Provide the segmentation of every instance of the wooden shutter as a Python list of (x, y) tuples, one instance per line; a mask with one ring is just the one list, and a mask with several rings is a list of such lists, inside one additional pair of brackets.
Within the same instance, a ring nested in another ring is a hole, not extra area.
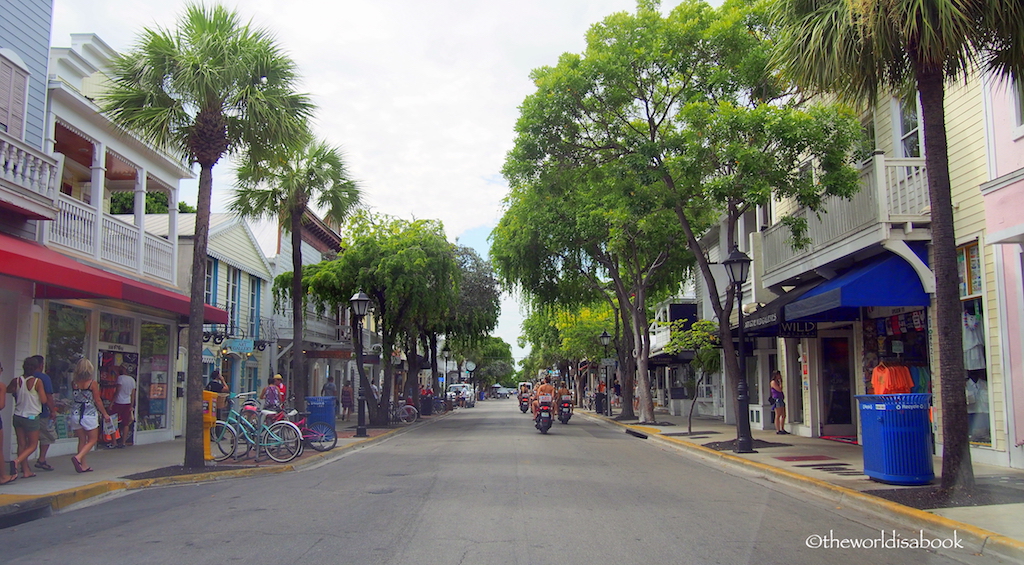
[(26, 93), (28, 74), (23, 70), (4, 58), (0, 57), (0, 131), (4, 131), (13, 137), (21, 139), (23, 135), (26, 98)]

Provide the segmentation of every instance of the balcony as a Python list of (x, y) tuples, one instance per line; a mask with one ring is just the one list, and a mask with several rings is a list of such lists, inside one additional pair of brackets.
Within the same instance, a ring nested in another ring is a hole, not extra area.
[(63, 156), (50, 156), (1, 131), (0, 134), (0, 205), (32, 219), (41, 220), (52, 220), (57, 214), (56, 200), (63, 161)]
[(146, 232), (138, 226), (133, 225), (106, 213), (98, 214), (94, 207), (61, 193), (56, 200), (58, 211), (54, 221), (46, 223), (46, 239), (49, 244), (134, 274), (150, 277), (173, 285), (175, 265), (173, 246), (167, 239)]
[(930, 227), (930, 212), (926, 173), (923, 158), (887, 158), (883, 153), (876, 153), (870, 161), (866, 162), (861, 171), (861, 190), (849, 200), (833, 197), (825, 199), (821, 216), (803, 208), (792, 215), (807, 219), (807, 235), (811, 242), (805, 249), (793, 249), (790, 230), (780, 222), (762, 232), (763, 286), (770, 287), (791, 284), (803, 274), (816, 269), (824, 268), (857, 252), (893, 239), (930, 239), (930, 231), (921, 227)]

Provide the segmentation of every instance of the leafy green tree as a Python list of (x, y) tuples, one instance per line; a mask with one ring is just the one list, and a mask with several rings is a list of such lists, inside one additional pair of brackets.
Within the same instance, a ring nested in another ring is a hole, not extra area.
[[(817, 106), (804, 111), (795, 106), (794, 91), (770, 65), (773, 32), (762, 3), (745, 0), (730, 0), (717, 10), (698, 0), (685, 0), (663, 18), (654, 2), (641, 2), (635, 14), (616, 13), (590, 29), (584, 54), (564, 54), (556, 66), (534, 70), (533, 78), (539, 89), (522, 106), (515, 150), (521, 176), (540, 178), (567, 170), (588, 170), (613, 166), (633, 178), (642, 179), (640, 196), (672, 211), (683, 233), (681, 240), (694, 257), (716, 318), (720, 320), (726, 372), (734, 384), (741, 376), (729, 325), (737, 290), (730, 285), (722, 296), (701, 238), (714, 223), (722, 224), (724, 255), (737, 244), (737, 219), (757, 205), (767, 205), (772, 198), (787, 198), (816, 211), (827, 195), (850, 196), (860, 187), (847, 155), (861, 134), (854, 113), (842, 106)], [(799, 173), (799, 164), (811, 160), (818, 170), (813, 180)], [(799, 240), (800, 222), (791, 222)]]
[(131, 51), (115, 59), (109, 87), (102, 98), (102, 110), (112, 121), (157, 146), (200, 166), (199, 187), (190, 296), (185, 467), (203, 467), (202, 426), (202, 334), (205, 274), (214, 165), (224, 156), (248, 152), (258, 155), (271, 153), (305, 135), (311, 107), (308, 97), (295, 91), (297, 76), (295, 63), (282, 52), (269, 32), (243, 24), (237, 14), (221, 6), (209, 8), (190, 3), (174, 29), (145, 28)]
[(935, 297), (941, 395), (943, 441), (942, 488), (948, 490), (973, 488), (974, 476), (970, 457), (964, 374), (956, 253), (944, 104), (946, 84), (964, 83), (970, 74), (979, 71), (1020, 78), (1024, 69), (1024, 8), (1019, 1), (995, 0), (969, 3), (951, 0), (866, 0), (862, 2), (785, 0), (777, 1), (776, 14), (783, 31), (778, 57), (789, 73), (809, 88), (835, 93), (852, 100), (875, 104), (880, 92), (905, 93), (916, 89), (920, 96), (926, 167), (931, 208), (932, 256), (931, 263), (936, 279)]
[(303, 352), (304, 306), (303, 308), (301, 232), (304, 215), (311, 203), (318, 209), (325, 210), (325, 218), (339, 225), (361, 202), (361, 192), (345, 166), (340, 149), (324, 141), (309, 140), (306, 144), (287, 149), (267, 159), (259, 159), (253, 154), (239, 166), (237, 172), (238, 186), (228, 208), (243, 218), (252, 219), (276, 219), (289, 232), (291, 241), (293, 278), (291, 291), (293, 332), (292, 363), (293, 386), (297, 407), (302, 410), (308, 389), (308, 379)]
[[(116, 192), (111, 195), (110, 204), (110, 214), (134, 214), (134, 193), (130, 192)], [(149, 214), (166, 214), (169, 210), (168, 197), (167, 193), (161, 192), (147, 192), (145, 198), (145, 208), (144, 213)], [(178, 213), (196, 213), (196, 209), (183, 201), (178, 201)]]
[[(420, 318), (426, 313), (447, 311), (456, 300), (458, 268), (451, 245), (445, 238), (443, 227), (439, 222), (426, 220), (407, 221), (358, 210), (349, 218), (343, 231), (343, 249), (336, 259), (305, 267), (302, 274), (301, 296), (318, 306), (348, 307), (349, 300), (356, 292), (363, 291), (370, 297), (375, 318), (380, 322), (384, 359), (390, 359), (404, 336), (408, 336), (409, 320)], [(394, 388), (394, 374), (392, 363), (384, 363), (385, 376), (378, 404), (369, 403), (370, 420), (377, 425), (387, 425), (388, 407)], [(277, 276), (274, 286), (275, 298), (284, 298), (293, 292), (293, 273)], [(369, 390), (369, 382), (364, 379), (361, 385)]]
[(690, 409), (688, 415), (688, 434), (692, 435), (692, 418), (699, 388), (707, 376), (721, 371), (721, 363), (720, 330), (718, 324), (709, 320), (699, 320), (693, 323), (689, 329), (684, 328), (687, 320), (678, 320), (670, 323), (670, 338), (663, 350), (669, 354), (677, 354), (687, 350), (693, 351), (695, 356), (690, 365), (700, 376), (694, 385)]

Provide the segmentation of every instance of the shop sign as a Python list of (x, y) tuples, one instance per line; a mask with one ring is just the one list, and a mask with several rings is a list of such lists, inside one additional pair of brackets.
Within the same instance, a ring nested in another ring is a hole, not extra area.
[(251, 353), (254, 349), (254, 340), (250, 339), (229, 339), (224, 342), (224, 347), (234, 352), (241, 353)]
[(817, 338), (817, 331), (816, 322), (783, 322), (779, 324), (779, 336), (786, 338)]

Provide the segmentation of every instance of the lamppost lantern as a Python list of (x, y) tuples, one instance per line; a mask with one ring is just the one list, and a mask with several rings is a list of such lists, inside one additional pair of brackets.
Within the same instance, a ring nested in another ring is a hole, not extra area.
[(612, 336), (605, 329), (598, 337), (599, 341), (602, 346), (606, 347), (610, 344)]
[(366, 404), (366, 392), (363, 384), (366, 378), (362, 360), (362, 319), (367, 314), (370, 302), (370, 297), (360, 290), (350, 300), (353, 317), (355, 318), (355, 328), (353, 328), (353, 344), (355, 351), (359, 380), (356, 437), (367, 437), (365, 414)]
[(736, 386), (737, 392), (737, 435), (734, 452), (739, 453), (754, 453), (752, 436), (750, 428), (749, 405), (749, 394), (746, 373), (746, 359), (743, 314), (743, 285), (747, 279), (751, 262), (751, 258), (734, 246), (728, 258), (723, 261), (730, 281), (735, 286), (738, 305), (738, 359), (739, 373)]
[(352, 296), (350, 302), (352, 309), (354, 315), (360, 318), (364, 317), (368, 311), (371, 298), (363, 292), (361, 291)]
[(723, 264), (726, 268), (730, 282), (741, 285), (745, 283), (748, 277), (750, 265), (752, 261), (751, 258), (734, 246), (728, 258), (723, 261)]

